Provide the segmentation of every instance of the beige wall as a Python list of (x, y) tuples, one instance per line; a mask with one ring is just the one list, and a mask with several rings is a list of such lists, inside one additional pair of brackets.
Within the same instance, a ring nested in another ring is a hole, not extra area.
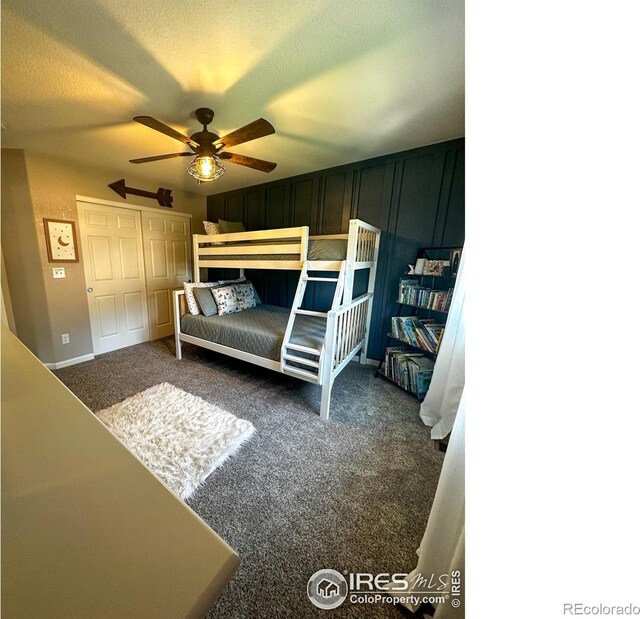
[[(48, 262), (42, 218), (51, 218), (78, 221), (76, 194), (120, 202), (160, 208), (154, 201), (136, 196), (126, 202), (107, 186), (124, 176), (128, 185), (155, 191), (156, 187), (149, 187), (149, 182), (138, 179), (128, 171), (106, 170), (83, 165), (41, 154), (10, 149), (2, 149), (2, 244), (18, 336), (44, 363), (56, 363), (93, 353), (82, 254), (80, 247), (80, 262), (54, 265)], [(193, 214), (193, 233), (204, 233), (202, 222), (206, 215), (206, 197), (181, 191), (174, 191), (173, 210)], [(52, 266), (65, 266), (66, 278), (53, 280)], [(60, 340), (63, 333), (70, 334), (70, 343), (64, 346)]]
[(1, 437), (2, 473), (1, 527), (2, 617), (38, 618), (55, 617), (157, 617), (204, 618), (239, 565), (238, 555), (124, 446), (113, 434), (2, 325), (1, 331), (2, 427)]
[(1, 262), (2, 260), (1, 271), (1, 276), (2, 312), (2, 323), (6, 325), (12, 333), (16, 334), (15, 322), (7, 280), (5, 264), (3, 255), (0, 254)]
[(50, 321), (38, 247), (36, 229), (27, 175), (25, 158), (23, 151), (2, 149), (1, 224), (2, 251), (5, 263), (6, 282), (13, 307), (17, 334), (24, 343), (36, 356), (45, 361), (53, 359), (53, 350)]

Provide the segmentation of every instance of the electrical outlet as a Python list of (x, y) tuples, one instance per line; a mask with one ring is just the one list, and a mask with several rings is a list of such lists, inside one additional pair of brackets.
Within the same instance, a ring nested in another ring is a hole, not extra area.
[(66, 276), (64, 267), (55, 267), (51, 270), (53, 270), (53, 278), (56, 279), (61, 278), (65, 278)]
[(62, 334), (62, 343), (65, 344), (69, 344), (70, 341), (69, 334)]

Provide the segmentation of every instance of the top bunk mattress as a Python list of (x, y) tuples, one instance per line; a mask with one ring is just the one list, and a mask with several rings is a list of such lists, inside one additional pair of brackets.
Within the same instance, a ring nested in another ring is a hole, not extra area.
[[(309, 242), (307, 260), (314, 261), (341, 261), (346, 259), (347, 247), (347, 239), (310, 239)], [(208, 260), (271, 260), (285, 260), (292, 261), (299, 260), (299, 254), (239, 254), (237, 255), (214, 255), (205, 257)], [(247, 244), (241, 243), (233, 243), (237, 247), (248, 246), (255, 247), (256, 243)]]
[[(281, 348), (290, 312), (289, 308), (263, 304), (234, 314), (209, 316), (185, 314), (181, 319), (181, 329), (183, 333), (276, 361), (280, 360)], [(317, 349), (321, 348), (326, 329), (326, 320), (320, 317), (297, 315), (291, 339), (293, 343)]]

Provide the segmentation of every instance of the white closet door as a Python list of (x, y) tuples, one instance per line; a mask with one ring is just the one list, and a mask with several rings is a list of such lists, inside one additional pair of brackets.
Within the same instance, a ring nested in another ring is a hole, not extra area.
[(146, 271), (147, 299), (149, 310), (150, 332), (151, 340), (168, 336), (174, 333), (172, 302), (172, 289), (182, 287), (183, 282), (191, 278), (191, 241), (190, 218), (172, 213), (143, 211), (142, 215), (143, 239)]
[(79, 222), (94, 352), (100, 354), (149, 340), (149, 327), (140, 212), (132, 210), (86, 203), (78, 203)]

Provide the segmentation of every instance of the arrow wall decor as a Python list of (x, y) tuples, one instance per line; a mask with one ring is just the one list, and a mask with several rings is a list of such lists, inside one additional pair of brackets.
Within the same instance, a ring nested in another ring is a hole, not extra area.
[(125, 179), (121, 179), (107, 186), (110, 188), (123, 198), (126, 199), (128, 193), (157, 200), (160, 206), (172, 208), (173, 197), (170, 189), (159, 188), (157, 192), (152, 192), (125, 186)]

